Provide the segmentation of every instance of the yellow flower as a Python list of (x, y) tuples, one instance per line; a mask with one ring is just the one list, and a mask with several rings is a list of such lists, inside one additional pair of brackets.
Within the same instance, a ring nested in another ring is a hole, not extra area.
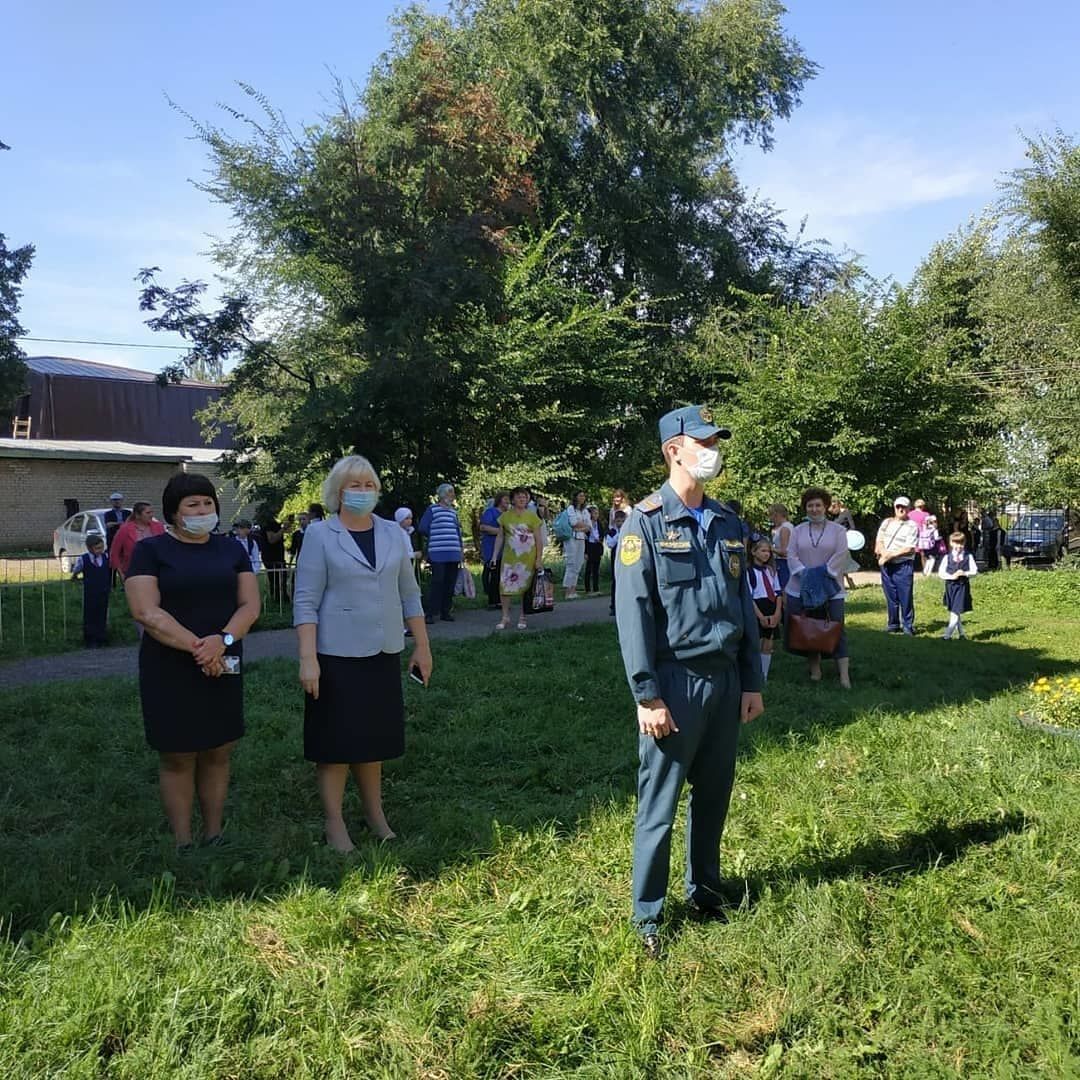
[(1044, 676), (1045, 677), (1040, 677), (1037, 681), (1037, 685), (1043, 685), (1048, 683), (1048, 678)]

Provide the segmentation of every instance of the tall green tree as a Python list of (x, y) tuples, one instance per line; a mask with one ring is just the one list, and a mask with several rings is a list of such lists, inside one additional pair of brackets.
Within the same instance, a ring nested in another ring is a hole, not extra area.
[(8, 248), (4, 235), (0, 233), (0, 419), (6, 420), (10, 417), (15, 398), (24, 391), (27, 373), (25, 355), (16, 342), (26, 332), (17, 320), (22, 282), (29, 270), (35, 249), (29, 244), (13, 249)]
[(780, 29), (781, 8), (770, 0), (693, 4), (664, 0), (590, 0), (578, 5), (474, 0), (440, 19), (413, 8), (401, 17), (396, 42), (356, 100), (341, 92), (334, 115), (298, 133), (250, 86), (243, 89), (262, 115), (230, 110), (243, 134), (200, 125), (212, 162), (207, 194), (231, 208), (239, 227), (216, 254), (239, 287), (219, 313), (200, 311), (194, 282), (166, 290), (148, 272), (142, 298), (156, 325), (189, 335), (192, 364), (238, 362), (213, 422), (231, 424), (238, 444), (232, 468), (268, 498), (353, 445), (368, 452), (397, 492), (428, 491), (438, 479), (543, 460), (546, 473), (632, 485), (639, 469), (654, 457), (652, 420), (679, 398), (697, 395), (686, 353), (687, 334), (709, 298), (724, 296), (731, 283), (786, 289), (785, 274), (802, 290), (814, 277), (815, 253), (785, 235), (772, 212), (750, 204), (730, 169), (729, 148), (739, 138), (770, 144), (773, 120), (788, 115), (813, 67)]
[(1080, 502), (1080, 148), (1075, 139), (1060, 131), (1027, 139), (1028, 165), (1006, 177), (1003, 207), (1013, 228), (1002, 250), (1000, 270), (986, 299), (987, 316), (995, 346), (1003, 356), (1010, 375), (1003, 387), (1013, 412), (1013, 461), (1021, 475), (1023, 493), (1030, 501), (1049, 505)]
[(999, 449), (1000, 416), (990, 395), (980, 385), (970, 360), (940, 328), (940, 310), (907, 290), (864, 281), (857, 287), (837, 290), (812, 305), (778, 305), (763, 297), (747, 297), (743, 309), (718, 311), (701, 330), (696, 361), (700, 375), (734, 433), (722, 493), (737, 496), (757, 515), (776, 499), (793, 504), (804, 487), (819, 484), (841, 495), (856, 513), (875, 514), (899, 491), (916, 492), (940, 502), (956, 502), (984, 492)]

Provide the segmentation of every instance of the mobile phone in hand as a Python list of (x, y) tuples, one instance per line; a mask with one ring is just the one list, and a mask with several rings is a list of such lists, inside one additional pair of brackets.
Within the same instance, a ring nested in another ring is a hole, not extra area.
[(411, 680), (423, 686), (426, 685), (419, 669), (417, 666), (411, 666), (408, 671), (408, 675)]

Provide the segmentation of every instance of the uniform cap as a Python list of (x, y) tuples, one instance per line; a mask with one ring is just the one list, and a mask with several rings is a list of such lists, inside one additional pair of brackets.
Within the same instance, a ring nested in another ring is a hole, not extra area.
[(659, 422), (659, 430), (661, 445), (671, 439), (684, 434), (699, 440), (708, 439), (715, 435), (723, 439), (731, 438), (730, 430), (715, 425), (711, 411), (706, 406), (692, 405), (673, 410), (662, 417)]
[(122, 493), (115, 490), (110, 496), (110, 501), (117, 500), (123, 500), (124, 497)]

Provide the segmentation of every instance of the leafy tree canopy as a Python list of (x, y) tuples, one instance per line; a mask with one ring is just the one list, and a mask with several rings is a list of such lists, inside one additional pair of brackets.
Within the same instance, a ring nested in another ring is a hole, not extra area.
[(772, 210), (749, 203), (731, 171), (728, 147), (739, 138), (770, 145), (773, 121), (790, 113), (813, 67), (780, 28), (781, 7), (769, 0), (686, 3), (662, 0), (594, 0), (576, 5), (473, 0), (440, 19), (413, 8), (400, 18), (396, 43), (354, 101), (340, 88), (334, 114), (297, 134), (255, 89), (243, 87), (257, 114), (229, 110), (244, 136), (197, 124), (212, 159), (206, 191), (233, 211), (237, 232), (216, 254), (238, 287), (217, 314), (198, 309), (199, 282), (167, 290), (145, 271), (142, 300), (155, 325), (180, 331), (193, 343), (188, 362), (205, 371), (238, 360), (212, 422), (232, 424), (238, 446), (230, 467), (264, 500), (280, 496), (354, 446), (373, 459), (393, 497), (419, 498), (438, 482), (519, 465), (547, 476), (626, 484), (656, 461), (653, 420), (676, 401), (698, 397), (686, 345), (702, 315), (737, 282), (751, 294), (767, 285), (786, 299), (819, 291), (839, 266), (822, 251), (785, 234)]
[(0, 417), (7, 419), (15, 398), (24, 392), (27, 372), (23, 353), (16, 340), (26, 332), (17, 319), (22, 282), (29, 270), (35, 249), (29, 245), (9, 250), (4, 235), (0, 233)]

